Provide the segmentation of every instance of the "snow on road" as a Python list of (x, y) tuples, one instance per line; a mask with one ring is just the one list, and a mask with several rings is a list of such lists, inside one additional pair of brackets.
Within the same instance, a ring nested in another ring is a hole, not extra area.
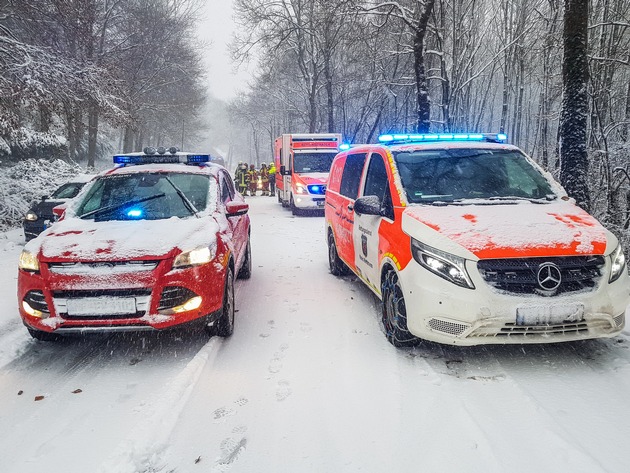
[(15, 297), (15, 266), (21, 245), (17, 231), (0, 236), (0, 470), (4, 472), (274, 472), (382, 472), (386, 471), (495, 472), (627, 472), (630, 462), (624, 447), (630, 435), (630, 342), (627, 330), (617, 339), (555, 345), (459, 348), (425, 344), (413, 349), (398, 350), (387, 343), (380, 327), (378, 300), (356, 279), (329, 275), (322, 217), (294, 217), (271, 197), (251, 197), (253, 272), (250, 280), (236, 282), (237, 317), (234, 335), (228, 340), (208, 339), (201, 333), (177, 332), (159, 335), (93, 337), (52, 344), (32, 341), (18, 319)]

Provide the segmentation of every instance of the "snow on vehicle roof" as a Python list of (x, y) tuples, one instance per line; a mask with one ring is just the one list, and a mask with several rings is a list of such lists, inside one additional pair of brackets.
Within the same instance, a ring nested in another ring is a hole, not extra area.
[(103, 172), (99, 176), (115, 174), (137, 173), (150, 172), (185, 173), (190, 173), (216, 175), (221, 166), (214, 164), (205, 164), (202, 166), (195, 165), (151, 163), (149, 164), (137, 164), (121, 166), (116, 167)]
[(73, 177), (66, 182), (71, 183), (86, 183), (90, 181), (97, 176), (95, 175), (97, 174), (77, 174), (77, 175)]

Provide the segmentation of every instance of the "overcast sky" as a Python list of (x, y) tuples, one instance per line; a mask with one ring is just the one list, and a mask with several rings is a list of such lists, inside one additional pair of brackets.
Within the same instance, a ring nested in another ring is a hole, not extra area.
[(200, 21), (199, 36), (203, 41), (211, 43), (207, 50), (206, 58), (207, 74), (210, 92), (218, 98), (224, 100), (234, 99), (238, 92), (246, 89), (250, 74), (243, 65), (237, 72), (229, 57), (228, 46), (235, 29), (233, 17), (232, 0), (206, 0), (204, 8), (204, 19)]

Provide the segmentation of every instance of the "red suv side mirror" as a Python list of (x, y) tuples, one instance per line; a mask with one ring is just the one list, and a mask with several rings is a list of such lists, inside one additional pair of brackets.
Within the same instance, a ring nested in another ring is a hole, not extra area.
[(248, 203), (236, 201), (232, 201), (227, 203), (226, 208), (227, 217), (243, 215), (247, 213), (249, 208)]

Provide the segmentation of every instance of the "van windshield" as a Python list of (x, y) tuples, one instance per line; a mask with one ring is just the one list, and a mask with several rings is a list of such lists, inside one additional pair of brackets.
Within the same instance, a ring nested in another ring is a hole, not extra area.
[(518, 150), (492, 149), (458, 149), (419, 150), (395, 152), (394, 156), (408, 200), (412, 203), (457, 201), (464, 199), (512, 199), (551, 200), (557, 198), (549, 182), (531, 162)]
[(331, 165), (334, 158), (336, 156), (336, 153), (294, 153), (294, 162), (293, 171), (297, 173), (322, 172), (330, 172)]

